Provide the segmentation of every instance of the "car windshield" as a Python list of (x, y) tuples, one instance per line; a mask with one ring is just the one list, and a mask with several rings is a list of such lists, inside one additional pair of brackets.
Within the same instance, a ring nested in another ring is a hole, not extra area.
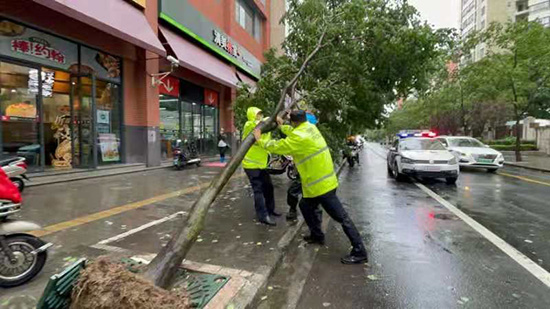
[(454, 147), (485, 147), (482, 143), (475, 139), (469, 138), (458, 138), (454, 139), (449, 139), (450, 145)]
[(442, 143), (440, 141), (431, 139), (407, 139), (400, 142), (400, 146), (401, 150), (446, 150)]

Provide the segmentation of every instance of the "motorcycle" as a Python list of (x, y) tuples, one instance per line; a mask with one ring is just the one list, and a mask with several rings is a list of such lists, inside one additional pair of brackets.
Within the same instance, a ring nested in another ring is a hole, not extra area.
[(345, 161), (346, 159), (350, 167), (354, 167), (355, 163), (359, 164), (359, 157), (360, 147), (356, 145), (348, 145), (349, 149), (347, 151), (343, 151), (343, 154)]
[[(40, 226), (30, 222), (9, 220), (3, 220), (0, 224), (0, 287), (5, 288), (19, 286), (35, 277), (42, 269), (47, 259), (47, 249), (53, 245), (51, 243), (47, 243), (36, 237), (25, 233), (34, 230), (40, 229)], [(4, 172), (0, 170), (0, 199), (11, 204), (0, 206), (0, 211), (13, 211), (13, 205), (21, 205), (21, 199), (20, 193)]]
[(25, 184), (24, 180), (29, 180), (26, 174), (28, 167), (25, 162), (25, 158), (21, 157), (14, 157), (0, 161), (0, 165), (9, 178), (15, 185), (18, 188), (19, 192), (23, 192), (24, 188), (25, 188)]
[(286, 172), (288, 179), (295, 180), (298, 176), (298, 172), (291, 156), (286, 156), (273, 156), (270, 160), (268, 164), (268, 170), (269, 174), (278, 175), (282, 174)]
[(191, 143), (185, 148), (181, 139), (177, 139), (175, 143), (173, 150), (173, 166), (178, 170), (180, 170), (187, 165), (191, 164), (195, 164), (199, 167), (201, 163), (201, 159), (198, 156), (198, 152), (195, 147), (193, 143)]

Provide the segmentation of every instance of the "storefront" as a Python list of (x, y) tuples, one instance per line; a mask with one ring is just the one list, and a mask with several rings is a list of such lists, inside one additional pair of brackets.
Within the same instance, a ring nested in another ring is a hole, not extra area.
[(38, 171), (52, 167), (65, 168), (93, 168), (101, 165), (121, 162), (123, 146), (122, 125), (122, 62), (120, 58), (99, 50), (36, 29), (32, 27), (6, 19), (0, 19), (0, 97), (1, 129), (0, 148), (2, 158), (17, 156), (25, 157), (31, 170)]
[(219, 93), (211, 89), (205, 88), (188, 81), (170, 76), (169, 75), (160, 86), (160, 125), (161, 147), (161, 158), (165, 160), (172, 157), (172, 146), (175, 140), (180, 139), (188, 143), (193, 143), (201, 154), (209, 155), (215, 153), (217, 148), (217, 138), (220, 129), (219, 116)]

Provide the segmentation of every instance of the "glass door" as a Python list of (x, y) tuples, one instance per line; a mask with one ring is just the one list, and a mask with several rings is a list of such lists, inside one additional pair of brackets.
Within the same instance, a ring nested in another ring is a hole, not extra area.
[(97, 149), (95, 141), (96, 132), (95, 119), (95, 76), (73, 76), (71, 79), (71, 133), (71, 140), (73, 152), (72, 166), (79, 168), (93, 168), (97, 167)]
[(40, 121), (38, 104), (39, 90), (42, 82), (39, 78), (41, 72), (39, 69), (5, 62), (0, 62), (0, 104), (1, 122), (0, 126), (1, 132), (0, 138), (1, 155), (2, 159), (19, 156), (25, 157), (30, 171), (35, 171), (41, 169), (41, 157), (43, 153), (40, 140)]

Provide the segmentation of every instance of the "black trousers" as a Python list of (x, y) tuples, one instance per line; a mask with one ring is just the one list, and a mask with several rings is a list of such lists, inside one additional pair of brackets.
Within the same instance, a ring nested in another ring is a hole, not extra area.
[(303, 198), (300, 204), (300, 209), (305, 221), (309, 228), (312, 236), (318, 239), (324, 239), (324, 234), (321, 229), (322, 217), (318, 216), (319, 204), (320, 204), (333, 220), (341, 224), (344, 232), (350, 241), (353, 247), (352, 254), (357, 255), (362, 255), (367, 254), (361, 236), (354, 224), (343, 207), (336, 194), (336, 189), (323, 195), (313, 198)]
[(269, 173), (264, 169), (244, 169), (246, 174), (250, 181), (253, 190), (254, 196), (254, 204), (258, 220), (262, 220), (274, 212), (275, 208), (274, 194), (274, 190)]
[(225, 160), (225, 154), (228, 147), (227, 146), (225, 147), (218, 147), (220, 156), (221, 162), (224, 162)]
[(292, 182), (290, 186), (287, 191), (287, 203), (289, 206), (291, 211), (295, 211), (297, 210), (297, 206), (300, 201), (300, 199), (302, 195), (302, 185), (300, 180), (299, 178), (297, 179), (292, 181)]

